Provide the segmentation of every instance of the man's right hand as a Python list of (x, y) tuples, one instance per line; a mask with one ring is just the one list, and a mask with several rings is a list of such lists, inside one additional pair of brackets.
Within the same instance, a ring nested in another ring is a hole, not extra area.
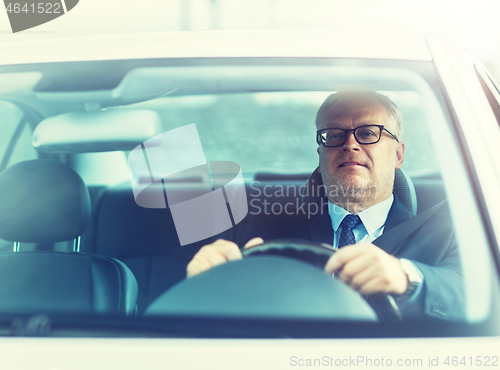
[[(191, 277), (220, 264), (230, 261), (238, 260), (242, 258), (242, 254), (237, 244), (223, 239), (219, 239), (213, 243), (203, 246), (194, 256), (187, 266), (187, 278)], [(260, 238), (253, 238), (245, 244), (244, 249), (257, 245), (262, 244), (263, 240)]]

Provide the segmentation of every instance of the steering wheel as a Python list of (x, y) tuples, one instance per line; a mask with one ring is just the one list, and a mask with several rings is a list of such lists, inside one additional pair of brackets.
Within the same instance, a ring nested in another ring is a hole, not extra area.
[[(368, 322), (399, 318), (396, 310), (391, 310), (382, 304), (379, 306), (370, 299), (370, 304), (351, 288), (338, 279), (333, 279), (321, 269), (334, 251), (318, 244), (299, 240), (276, 240), (245, 250), (243, 259), (219, 265), (180, 282), (162, 294), (146, 308), (145, 315), (177, 315), (199, 317), (210, 317), (284, 319), (291, 318)], [(389, 297), (382, 298), (387, 302)]]
[(243, 257), (247, 257), (267, 255), (274, 255), (292, 258), (309, 263), (319, 268), (323, 269), (329, 259), (335, 251), (325, 244), (299, 239), (275, 239), (256, 246), (248, 248), (242, 251)]
[[(245, 249), (242, 253), (245, 258), (251, 257), (268, 255), (281, 256), (296, 259), (313, 265), (323, 270), (329, 258), (336, 252), (325, 244), (299, 239), (275, 239), (256, 246)], [(376, 313), (380, 320), (402, 321), (402, 317), (401, 313), (392, 296), (383, 293), (379, 293), (364, 297)]]

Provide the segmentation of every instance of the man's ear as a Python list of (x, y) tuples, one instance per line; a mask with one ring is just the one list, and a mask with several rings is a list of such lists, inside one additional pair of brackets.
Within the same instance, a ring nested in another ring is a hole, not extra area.
[(400, 169), (403, 164), (404, 158), (405, 146), (404, 142), (400, 142), (396, 144), (396, 156), (395, 169)]

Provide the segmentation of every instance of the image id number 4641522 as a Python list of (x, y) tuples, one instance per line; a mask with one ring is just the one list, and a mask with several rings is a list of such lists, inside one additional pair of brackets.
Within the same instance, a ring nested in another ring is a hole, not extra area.
[(12, 3), (8, 2), (10, 3), (6, 3), (6, 11), (9, 13), (15, 13), (17, 14), (22, 12), (25, 13), (36, 13), (57, 14), (62, 14), (61, 8), (61, 4), (58, 2), (53, 2), (39, 3), (35, 5), (34, 3), (29, 4), (27, 3)]
[(498, 356), (471, 356), (467, 357), (465, 356), (461, 357), (457, 356), (448, 356), (444, 361), (444, 365), (449, 366), (471, 366), (475, 367), (490, 366), (499, 366), (498, 361)]

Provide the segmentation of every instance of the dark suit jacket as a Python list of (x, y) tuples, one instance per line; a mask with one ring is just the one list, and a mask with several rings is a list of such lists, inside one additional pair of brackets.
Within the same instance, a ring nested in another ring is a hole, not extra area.
[[(428, 315), (434, 317), (458, 320), (465, 318), (465, 304), (464, 291), (459, 256), (452, 223), (448, 213), (438, 211), (418, 229), (403, 241), (396, 249), (395, 257), (411, 260), (422, 272), (424, 276), (422, 299), (417, 306), (417, 310), (410, 315)], [(320, 198), (320, 203), (304, 203), (301, 208), (288, 209), (280, 214), (262, 214), (252, 216), (249, 226), (240, 243), (244, 243), (254, 237), (261, 237), (265, 240), (280, 238), (298, 238), (331, 244), (333, 240), (333, 231), (328, 211), (328, 203), (326, 198)], [(398, 200), (396, 195), (385, 224), (384, 233), (413, 216)], [(376, 239), (373, 243), (384, 249), (384, 245), (378, 245)]]

